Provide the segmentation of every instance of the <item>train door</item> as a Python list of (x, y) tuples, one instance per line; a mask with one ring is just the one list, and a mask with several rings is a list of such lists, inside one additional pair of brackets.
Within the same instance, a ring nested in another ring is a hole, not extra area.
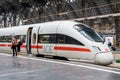
[(31, 38), (32, 28), (29, 28), (27, 32), (27, 45), (26, 43), (27, 54), (31, 54)]
[(38, 44), (38, 35), (40, 28), (41, 27), (37, 27), (37, 26), (33, 28), (32, 31), (32, 36), (31, 40), (32, 38), (31, 43), (32, 41), (31, 46), (32, 46), (31, 50), (33, 54), (39, 54), (39, 53), (38, 49), (41, 48)]

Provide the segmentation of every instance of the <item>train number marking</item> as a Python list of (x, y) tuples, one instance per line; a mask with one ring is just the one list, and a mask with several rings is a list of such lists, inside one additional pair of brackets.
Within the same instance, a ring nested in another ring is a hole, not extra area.
[(44, 45), (43, 48), (43, 53), (53, 53), (53, 45)]

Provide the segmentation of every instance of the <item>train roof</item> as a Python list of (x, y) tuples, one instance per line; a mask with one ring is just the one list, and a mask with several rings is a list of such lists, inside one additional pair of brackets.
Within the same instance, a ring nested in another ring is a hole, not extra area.
[[(45, 26), (52, 25), (56, 25), (57, 26), (61, 23), (64, 25), (74, 25), (76, 23), (77, 25), (78, 22), (67, 20), (62, 20), (60, 21), (54, 21), (50, 22), (40, 23), (28, 25), (17, 26), (4, 28), (0, 28), (0, 36), (3, 35), (1, 36), (8, 35), (25, 35), (27, 32), (28, 28), (38, 26), (42, 26), (47, 25)], [(80, 24), (80, 23), (79, 22), (79, 24)]]
[(27, 30), (28, 27), (22, 26), (18, 27), (14, 27), (10, 28), (12, 27), (6, 28), (4, 28), (0, 29), (0, 36), (3, 35), (3, 36), (6, 35), (16, 35), (14, 34), (19, 35), (17, 34), (22, 35), (24, 35)]

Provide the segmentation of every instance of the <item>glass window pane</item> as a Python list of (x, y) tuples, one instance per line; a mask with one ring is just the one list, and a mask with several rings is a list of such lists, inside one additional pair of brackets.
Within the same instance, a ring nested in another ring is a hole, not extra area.
[(103, 38), (96, 32), (92, 29), (84, 25), (79, 24), (73, 27), (79, 32), (86, 38), (92, 41), (101, 42), (103, 42)]
[(59, 34), (58, 37), (58, 43), (61, 43), (59, 44), (65, 43), (65, 36), (61, 34)]

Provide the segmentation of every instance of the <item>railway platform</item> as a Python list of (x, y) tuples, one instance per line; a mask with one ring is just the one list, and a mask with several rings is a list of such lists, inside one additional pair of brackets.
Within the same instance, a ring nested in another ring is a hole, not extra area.
[(120, 78), (120, 70), (116, 68), (111, 68), (109, 67), (96, 65), (83, 63), (77, 62), (66, 61), (60, 60), (49, 59), (43, 58), (34, 57), (22, 56), (23, 55), (15, 57), (14, 57), (10, 54), (0, 53), (0, 80), (119, 80)]

